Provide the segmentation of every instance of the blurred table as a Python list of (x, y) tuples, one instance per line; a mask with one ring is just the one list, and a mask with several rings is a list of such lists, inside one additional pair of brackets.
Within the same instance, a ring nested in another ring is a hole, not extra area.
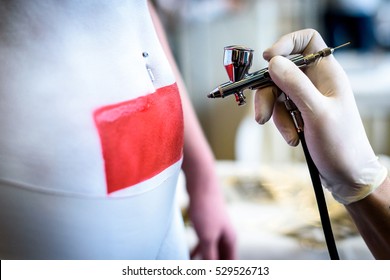
[[(277, 259), (329, 259), (319, 218), (311, 183), (306, 164), (285, 164), (257, 166), (242, 164), (232, 161), (217, 161), (217, 168), (232, 221), (237, 230), (238, 238), (238, 259)], [(337, 203), (325, 191), (339, 254), (341, 259), (374, 259), (370, 253), (343, 207)], [(196, 236), (191, 226), (187, 226), (188, 243), (192, 247), (196, 242)]]

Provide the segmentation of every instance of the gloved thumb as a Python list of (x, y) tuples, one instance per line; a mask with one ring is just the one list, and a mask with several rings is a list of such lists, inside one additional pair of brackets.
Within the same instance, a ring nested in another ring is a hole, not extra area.
[(280, 56), (275, 56), (270, 60), (268, 69), (271, 77), (274, 82), (284, 93), (288, 95), (295, 104), (299, 110), (303, 113), (307, 112), (307, 110), (315, 110), (319, 103), (320, 105), (322, 100), (317, 100), (323, 98), (322, 94), (320, 93), (310, 80), (303, 72), (303, 71), (287, 58)]

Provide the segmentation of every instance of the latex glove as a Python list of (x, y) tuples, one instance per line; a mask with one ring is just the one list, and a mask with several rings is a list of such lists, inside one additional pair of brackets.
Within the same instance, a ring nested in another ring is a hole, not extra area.
[[(331, 192), (336, 200), (346, 205), (364, 198), (377, 188), (385, 180), (387, 173), (387, 169), (379, 163), (367, 138), (354, 98), (348, 79), (343, 69), (332, 55), (324, 58), (302, 70), (297, 67), (290, 61), (282, 56), (301, 53), (305, 55), (316, 52), (327, 47), (319, 33), (312, 29), (308, 29), (289, 34), (284, 36), (263, 54), (264, 58), (269, 61), (269, 73), (276, 86), (289, 96), (301, 113), (304, 121), (304, 133), (309, 151), (320, 173), (323, 185)], [(277, 99), (277, 88), (269, 87), (257, 91), (255, 97), (255, 108), (256, 120), (260, 123), (265, 123), (273, 115), (274, 122), (283, 136), (290, 145), (296, 145), (300, 142), (292, 121), (282, 102)]]

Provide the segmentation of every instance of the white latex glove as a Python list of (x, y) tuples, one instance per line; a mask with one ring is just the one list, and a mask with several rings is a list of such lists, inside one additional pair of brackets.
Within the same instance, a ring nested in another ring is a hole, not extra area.
[[(327, 47), (319, 33), (314, 30), (308, 29), (289, 34), (284, 36), (263, 54), (264, 58), (269, 61), (269, 71), (272, 79), (278, 87), (290, 97), (301, 113), (304, 121), (304, 133), (309, 151), (320, 173), (323, 185), (331, 192), (336, 200), (346, 205), (362, 199), (368, 195), (383, 182), (387, 174), (387, 169), (379, 163), (367, 138), (354, 98), (348, 79), (343, 69), (332, 55), (324, 58), (302, 70), (297, 67), (290, 61), (282, 56), (287, 56), (291, 54), (310, 54)], [(255, 97), (255, 106), (256, 120), (261, 124), (267, 122), (273, 113), (274, 122), (283, 136), (290, 145), (298, 145), (299, 139), (295, 127), (282, 102), (277, 99), (277, 88), (269, 87), (257, 91)]]

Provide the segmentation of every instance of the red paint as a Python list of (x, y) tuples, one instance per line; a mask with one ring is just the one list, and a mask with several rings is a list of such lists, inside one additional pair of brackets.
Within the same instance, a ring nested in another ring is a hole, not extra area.
[(177, 85), (173, 84), (159, 89), (154, 93), (121, 103), (102, 107), (94, 111), (94, 118), (100, 137), (105, 167), (108, 194), (131, 186), (151, 178), (179, 160), (182, 156), (184, 127), (182, 110)]
[(229, 79), (234, 82), (235, 80), (234, 73), (234, 69), (233, 64), (227, 64), (229, 65), (225, 65), (225, 68), (227, 72)]

